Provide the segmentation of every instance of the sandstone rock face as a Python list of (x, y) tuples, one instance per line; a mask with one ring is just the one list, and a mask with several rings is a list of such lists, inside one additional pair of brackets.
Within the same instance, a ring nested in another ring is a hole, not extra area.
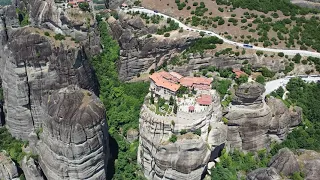
[(251, 172), (247, 175), (247, 180), (281, 180), (282, 178), (277, 172), (275, 168), (271, 167), (267, 168), (260, 168), (255, 170)]
[(44, 180), (43, 174), (41, 170), (38, 166), (33, 158), (28, 158), (25, 156), (22, 161), (21, 163), (21, 167), (24, 173), (26, 179), (29, 180)]
[(261, 96), (264, 91), (264, 87), (256, 83), (246, 83), (239, 86), (232, 101), (232, 103), (225, 116), (228, 120), (228, 146), (231, 150), (235, 148), (244, 150), (253, 151), (259, 149), (263, 149), (268, 142), (267, 134), (271, 117), (271, 113), (270, 109), (263, 100)]
[[(226, 126), (221, 121), (221, 117), (222, 115), (219, 97), (214, 93), (213, 98), (214, 100), (212, 104), (206, 111), (199, 114), (188, 114), (186, 117), (181, 114), (174, 115), (168, 116), (161, 116), (150, 110), (147, 103), (144, 104), (140, 113), (139, 128), (140, 133), (139, 136), (138, 162), (141, 166), (147, 179), (184, 179), (197, 180), (201, 178), (206, 169), (207, 164), (216, 148), (220, 148), (220, 145), (226, 143)], [(168, 141), (172, 134), (177, 134), (177, 141), (173, 143)], [(199, 136), (193, 133), (196, 129), (201, 129), (201, 134)], [(187, 134), (180, 134), (181, 130), (186, 130)]]
[(279, 99), (271, 97), (267, 102), (268, 105), (271, 109), (272, 113), (272, 118), (270, 123), (269, 132), (271, 134), (275, 134), (281, 139), (283, 139), (287, 136), (285, 136), (288, 132), (290, 127), (292, 127), (296, 126), (300, 124), (302, 119), (302, 110), (300, 107), (296, 107), (289, 109), (287, 108), (283, 102)]
[(103, 160), (108, 158), (108, 146), (107, 148), (108, 138), (105, 111), (104, 107), (96, 95), (89, 91), (81, 89), (75, 86), (69, 86), (69, 87), (58, 90), (54, 92), (49, 96), (48, 103), (48, 118), (44, 120), (43, 129), (40, 140), (37, 145), (37, 149), (40, 157), (40, 165), (44, 173), (48, 179), (105, 179), (105, 173), (106, 165)]
[(140, 18), (136, 17), (130, 19), (124, 15), (120, 15), (119, 21), (109, 19), (109, 22), (114, 38), (118, 40), (121, 49), (120, 54), (120, 59), (118, 63), (119, 77), (123, 80), (129, 80), (136, 76), (139, 73), (148, 72), (151, 68), (155, 69), (162, 64), (164, 60), (170, 59), (171, 55), (176, 52), (180, 52), (187, 47), (190, 43), (192, 39), (182, 38), (155, 38), (157, 37), (146, 38), (146, 35), (156, 33), (157, 29), (157, 26), (146, 27), (144, 23)]
[(268, 165), (268, 166), (273, 167), (276, 169), (279, 174), (281, 173), (285, 175), (286, 176), (292, 175), (294, 172), (298, 172), (300, 170), (298, 162), (293, 153), (293, 152), (286, 148), (279, 150), (278, 154), (273, 157), (270, 161)]
[(17, 168), (15, 164), (11, 159), (11, 158), (6, 155), (5, 153), (1, 152), (0, 153), (0, 179), (7, 180), (18, 180), (19, 178), (18, 172)]
[(299, 149), (295, 155), (290, 149), (283, 148), (271, 159), (268, 165), (268, 168), (261, 168), (253, 171), (248, 174), (247, 177), (248, 180), (253, 180), (284, 179), (279, 175), (290, 177), (293, 173), (298, 172), (303, 172), (304, 176), (304, 179), (309, 180), (318, 180), (320, 176), (319, 167), (320, 169), (320, 153), (314, 151), (308, 150)]
[[(121, 49), (120, 54), (120, 58), (118, 65), (119, 74), (121, 79), (127, 81), (132, 79), (138, 74), (149, 72), (151, 69), (155, 69), (165, 61), (169, 61), (172, 57), (177, 55), (187, 48), (197, 38), (193, 35), (188, 35), (186, 34), (172, 38), (163, 38), (163, 36), (154, 36), (150, 38), (146, 38), (146, 34), (156, 34), (158, 27), (157, 25), (146, 25), (139, 16), (135, 16), (132, 18), (120, 13), (118, 21), (112, 18), (108, 19), (114, 38), (118, 40)], [(281, 60), (265, 60), (264, 57), (259, 57), (255, 55), (249, 54), (237, 56), (223, 56), (217, 57), (211, 52), (207, 52), (201, 55), (197, 53), (188, 55), (188, 60), (185, 64), (177, 66), (170, 66), (171, 70), (179, 73), (185, 76), (188, 76), (201, 67), (208, 66), (215, 66), (221, 68), (228, 68), (226, 67), (238, 68), (242, 68), (242, 62), (247, 61), (255, 68), (267, 67), (276, 72), (284, 70), (285, 66)], [(121, 1), (116, 1), (121, 3)]]
[[(0, 69), (0, 75), (3, 81), (2, 84), (4, 91), (7, 126), (12, 135), (18, 138), (27, 139), (28, 134), (40, 125), (43, 117), (46, 100), (50, 91), (58, 89), (74, 84), (97, 93), (98, 91), (96, 81), (87, 57), (89, 52), (80, 44), (74, 43), (69, 37), (63, 43), (51, 37), (44, 36), (44, 31), (50, 32), (53, 37), (54, 32), (33, 27), (17, 28), (20, 24), (17, 21), (15, 10), (13, 6), (8, 6), (0, 10), (0, 16), (4, 18), (0, 25), (1, 32), (0, 61), (3, 65)], [(38, 25), (48, 19), (56, 16), (51, 9), (43, 8), (30, 8), (30, 17), (34, 17), (32, 20)], [(28, 7), (36, 3), (36, 0), (20, 2), (19, 7)], [(42, 1), (38, 3), (47, 3), (47, 1)], [(46, 7), (53, 6), (48, 4), (49, 5), (42, 5)], [(39, 17), (44, 15), (47, 18)], [(52, 19), (53, 22), (57, 19)], [(42, 13), (39, 13), (40, 9)]]
[[(20, 139), (29, 141), (29, 148), (33, 154), (39, 154), (39, 164), (35, 161), (25, 160), (22, 165), (28, 179), (41, 179), (39, 172), (43, 171), (45, 179), (53, 180), (58, 179), (105, 179), (106, 162), (108, 157), (108, 138), (104, 108), (98, 98), (98, 84), (88, 58), (100, 52), (99, 36), (95, 30), (94, 18), (90, 13), (76, 12), (70, 8), (62, 12), (62, 8), (57, 8), (53, 0), (28, 0), (22, 1), (16, 0), (13, 5), (0, 8), (0, 73), (5, 101), (4, 108), (6, 112), (6, 126), (13, 136)], [(17, 15), (18, 9), (29, 15), (30, 25), (21, 28)], [(66, 35), (64, 40), (57, 40), (53, 37), (58, 33)], [(81, 16), (77, 21), (71, 14)], [(42, 136), (38, 139), (36, 132), (42, 132)]]
[(232, 103), (234, 105), (242, 105), (246, 106), (257, 105), (261, 105), (262, 103), (262, 99), (263, 97), (261, 96), (265, 90), (264, 86), (258, 83), (245, 83), (238, 87), (237, 91), (235, 93), (235, 97), (233, 98)]
[(296, 126), (302, 121), (302, 115), (301, 108), (296, 107), (293, 109), (288, 109), (281, 100), (270, 98), (267, 104), (262, 96), (265, 90), (263, 86), (257, 83), (246, 83), (239, 86), (235, 93), (235, 95), (230, 106), (228, 107), (227, 112), (224, 116), (228, 119), (228, 127), (227, 148), (233, 149), (235, 148), (247, 151), (253, 151), (266, 148), (270, 142), (270, 138), (268, 138), (268, 134), (275, 134), (278, 138), (283, 139), (286, 137), (290, 127)]
[(320, 166), (320, 153), (316, 152), (317, 151), (305, 150), (301, 150), (297, 153), (301, 153), (300, 154), (297, 158), (297, 160), (301, 168), (301, 169), (305, 176), (304, 178), (307, 180), (315, 180), (319, 179), (320, 175), (320, 170), (319, 172)]

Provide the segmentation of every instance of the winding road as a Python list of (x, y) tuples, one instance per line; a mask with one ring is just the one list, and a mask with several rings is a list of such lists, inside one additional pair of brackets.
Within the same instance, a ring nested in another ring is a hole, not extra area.
[(246, 47), (245, 44), (237, 42), (232, 41), (221, 36), (212, 31), (197, 29), (188, 26), (176, 19), (167, 15), (163, 14), (153, 10), (147, 9), (140, 7), (132, 7), (134, 8), (130, 8), (122, 9), (120, 10), (126, 13), (130, 11), (132, 12), (136, 12), (145, 13), (150, 16), (154, 15), (158, 15), (162, 16), (166, 19), (169, 18), (179, 24), (179, 26), (185, 30), (189, 31), (202, 32), (209, 36), (214, 36), (219, 38), (223, 40), (225, 43), (249, 49), (271, 52), (277, 53), (282, 52), (286, 55), (295, 55), (299, 53), (302, 56), (307, 56), (320, 57), (320, 53), (316, 52), (301, 50), (295, 50), (281, 49), (267, 48), (255, 46), (250, 47)]
[(316, 82), (320, 81), (320, 75), (299, 75), (297, 76), (287, 76), (284, 78), (278, 79), (271, 81), (266, 82), (265, 87), (266, 91), (263, 93), (263, 97), (279, 88), (279, 87), (283, 87), (285, 89), (286, 84), (288, 83), (290, 79), (295, 77), (299, 77), (306, 82)]

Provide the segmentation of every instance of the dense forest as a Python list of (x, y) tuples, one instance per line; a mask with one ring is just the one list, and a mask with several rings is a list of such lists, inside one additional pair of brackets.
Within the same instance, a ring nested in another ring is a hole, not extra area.
[[(239, 173), (243, 175), (241, 179), (245, 179), (245, 174), (255, 169), (262, 167), (266, 167), (269, 160), (274, 155), (282, 148), (287, 147), (291, 149), (300, 149), (300, 148), (320, 151), (320, 99), (317, 94), (320, 94), (320, 83), (305, 83), (301, 78), (295, 78), (290, 80), (286, 87), (286, 89), (290, 92), (285, 102), (288, 106), (292, 105), (301, 107), (303, 109), (304, 117), (302, 125), (294, 129), (281, 144), (277, 144), (273, 143), (270, 152), (263, 150), (257, 152), (256, 154), (252, 153), (245, 154), (237, 151), (230, 153), (223, 152), (220, 161), (212, 171), (211, 179), (230, 180), (237, 180)], [(280, 89), (271, 94), (279, 98), (284, 91)], [(298, 171), (291, 178), (294, 180), (303, 179)]]
[[(98, 17), (99, 27), (101, 39), (101, 42), (104, 48), (101, 54), (91, 59), (99, 81), (100, 87), (100, 97), (106, 108), (109, 128), (111, 153), (115, 161), (114, 163), (115, 167), (114, 174), (109, 175), (109, 179), (112, 175), (114, 180), (130, 179), (132, 180), (137, 179), (145, 179), (142, 175), (137, 174), (138, 170), (137, 161), (137, 153), (138, 141), (130, 144), (124, 138), (128, 129), (133, 128), (138, 129), (138, 122), (141, 106), (147, 93), (148, 93), (149, 83), (142, 82), (132, 83), (124, 83), (119, 80), (116, 65), (116, 61), (118, 60), (120, 47), (117, 42), (109, 35), (107, 23), (103, 21)], [(112, 166), (111, 164), (108, 169)]]

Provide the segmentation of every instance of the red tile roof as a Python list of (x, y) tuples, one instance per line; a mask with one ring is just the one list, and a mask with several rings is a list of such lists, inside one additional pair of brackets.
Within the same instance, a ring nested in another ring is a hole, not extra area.
[(184, 86), (191, 87), (194, 85), (206, 85), (210, 87), (212, 80), (207, 78), (199, 77), (184, 77), (179, 80), (180, 84)]
[(196, 99), (198, 100), (196, 100), (198, 104), (203, 105), (210, 105), (212, 103), (212, 99), (211, 95), (203, 94), (198, 98)]
[(156, 85), (170, 90), (174, 92), (176, 92), (180, 87), (180, 85), (175, 83), (176, 82), (178, 82), (177, 79), (170, 75), (168, 72), (163, 71), (161, 72), (156, 72), (149, 76), (151, 80), (153, 80)]
[(236, 78), (238, 78), (242, 75), (246, 75), (246, 73), (238, 69), (233, 69), (232, 71), (236, 74)]
[(194, 111), (195, 107), (193, 106), (189, 106), (189, 111)]
[(171, 75), (177, 78), (178, 79), (184, 78), (183, 77), (183, 76), (176, 72), (169, 72), (170, 74)]

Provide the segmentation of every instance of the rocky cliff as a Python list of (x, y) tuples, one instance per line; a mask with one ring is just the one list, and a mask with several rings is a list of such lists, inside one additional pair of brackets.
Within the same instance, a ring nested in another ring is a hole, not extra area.
[(320, 1), (318, 0), (291, 0), (292, 3), (302, 7), (312, 8), (316, 9), (320, 9)]
[(105, 161), (108, 157), (108, 138), (104, 108), (98, 98), (98, 84), (92, 68), (89, 63), (89, 57), (99, 53), (100, 49), (99, 35), (95, 30), (96, 25), (93, 15), (70, 8), (66, 9), (57, 7), (53, 0), (29, 0), (23, 1), (15, 0), (12, 6), (6, 6), (0, 10), (1, 19), (0, 24), (0, 61), (2, 65), (0, 71), (5, 104), (4, 108), (6, 112), (6, 125), (10, 133), (17, 138), (29, 141), (28, 151), (39, 155), (39, 165), (30, 161), (24, 161), (22, 165), (28, 179), (42, 178), (38, 173), (43, 171), (46, 179), (104, 179), (106, 166)]
[[(121, 49), (120, 52), (120, 58), (118, 62), (118, 69), (121, 80), (130, 80), (139, 74), (148, 73), (151, 69), (155, 69), (163, 64), (165, 61), (170, 62), (171, 58), (179, 54), (187, 48), (199, 37), (198, 34), (186, 33), (170, 32), (173, 37), (168, 38), (164, 38), (163, 35), (156, 35), (157, 30), (162, 22), (158, 24), (147, 23), (138, 16), (133, 16), (120, 13), (118, 21), (111, 17), (108, 21), (114, 38), (118, 40)], [(255, 54), (248, 54), (237, 56), (222, 55), (217, 57), (211, 52), (207, 52), (201, 55), (198, 53), (188, 55), (188, 60), (183, 64), (170, 67), (172, 71), (174, 71), (186, 76), (191, 74), (195, 71), (204, 66), (215, 66), (221, 68), (225, 68), (229, 67), (236, 68), (240, 68), (243, 62), (247, 60), (252, 66), (252, 67), (257, 69), (263, 67), (267, 67), (276, 72), (284, 70), (285, 66), (284, 61), (279, 59), (275, 60), (265, 60), (265, 57), (259, 57)], [(154, 34), (151, 38), (146, 37), (147, 34)]]
[(252, 151), (267, 148), (270, 141), (269, 135), (276, 135), (277, 139), (284, 139), (290, 128), (298, 125), (302, 119), (302, 113), (301, 108), (296, 107), (288, 109), (281, 100), (272, 98), (268, 99), (267, 104), (262, 96), (262, 95), (265, 90), (263, 86), (257, 83), (246, 83), (239, 86), (235, 93), (234, 97), (224, 116), (227, 120), (228, 128), (227, 147), (231, 149), (237, 148), (248, 151)]
[(302, 172), (304, 175), (304, 179), (313, 180), (319, 179), (320, 175), (319, 171), (320, 165), (320, 154), (314, 151), (308, 150), (298, 150), (295, 154), (287, 148), (284, 148), (279, 151), (270, 161), (267, 168), (263, 168), (255, 170), (248, 174), (247, 177), (248, 180), (253, 180), (284, 179), (281, 177), (286, 176), (288, 177), (293, 175), (293, 173)]
[(2, 152), (0, 152), (0, 179), (7, 180), (18, 180), (19, 178), (18, 172), (17, 168), (15, 164), (8, 155)]
[(120, 54), (120, 58), (118, 64), (118, 70), (120, 79), (125, 80), (129, 80), (136, 76), (139, 73), (148, 72), (152, 68), (156, 69), (156, 67), (161, 65), (165, 59), (167, 60), (171, 58), (171, 54), (176, 52), (180, 52), (187, 47), (190, 42), (187, 38), (171, 38), (155, 37), (147, 38), (146, 35), (149, 34), (154, 34), (157, 32), (158, 26), (154, 25), (146, 26), (145, 22), (139, 17), (135, 17), (131, 18), (123, 14), (119, 14), (119, 20), (112, 19), (111, 17), (108, 21), (110, 25), (112, 33), (115, 39), (117, 39), (119, 43), (121, 49)]
[[(184, 114), (181, 112), (176, 115), (166, 116), (161, 116), (150, 110), (147, 102), (142, 108), (140, 116), (139, 125), (140, 136), (139, 137), (138, 162), (141, 165), (146, 177), (149, 179), (188, 179), (192, 180), (201, 179), (207, 167), (207, 163), (217, 158), (219, 150), (226, 140), (226, 127), (221, 121), (221, 108), (219, 98), (217, 94), (213, 94), (214, 100), (211, 106), (206, 111), (199, 114)], [(168, 140), (175, 135), (177, 136), (177, 141), (175, 142)], [(195, 133), (196, 130), (200, 130), (200, 134)], [(180, 132), (183, 131), (188, 132), (185, 134)]]
[(40, 136), (40, 140), (36, 146), (40, 158), (40, 165), (44, 173), (48, 179), (105, 179), (105, 172), (106, 166), (104, 162), (108, 157), (108, 146), (108, 134), (106, 124), (105, 108), (96, 95), (89, 91), (81, 89), (76, 86), (71, 86), (55, 91), (49, 96), (47, 109), (48, 117), (43, 123), (43, 131)]

